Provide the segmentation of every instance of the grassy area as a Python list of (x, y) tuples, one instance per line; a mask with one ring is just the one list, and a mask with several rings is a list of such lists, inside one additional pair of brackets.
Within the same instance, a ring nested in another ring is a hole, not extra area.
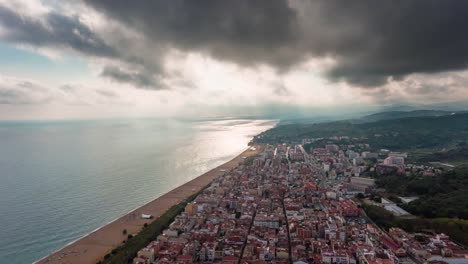
[(181, 213), (184, 209), (188, 202), (192, 201), (199, 193), (203, 191), (203, 188), (201, 191), (189, 197), (189, 198), (178, 204), (173, 206), (163, 214), (141, 230), (138, 234), (130, 238), (124, 243), (120, 246), (114, 249), (106, 255), (104, 259), (97, 263), (131, 263), (134, 257), (136, 257), (138, 251), (145, 247), (152, 241), (156, 239), (173, 221), (177, 215)]

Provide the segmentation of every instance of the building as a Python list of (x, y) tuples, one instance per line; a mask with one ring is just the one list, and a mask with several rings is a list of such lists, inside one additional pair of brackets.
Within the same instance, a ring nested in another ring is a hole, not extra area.
[(278, 217), (272, 216), (274, 215), (269, 216), (265, 216), (264, 214), (263, 216), (259, 215), (261, 216), (256, 216), (254, 220), (254, 226), (259, 227), (265, 227), (272, 228), (276, 229), (279, 228), (279, 221)]
[(347, 151), (348, 157), (349, 159), (353, 159), (360, 156), (359, 153), (352, 151)]
[(340, 202), (340, 206), (342, 211), (342, 215), (348, 217), (356, 217), (360, 215), (360, 211), (358, 207), (352, 202), (349, 200), (344, 200)]
[(368, 186), (374, 186), (375, 184), (375, 179), (370, 178), (358, 177), (352, 177), (350, 181), (353, 184), (358, 184)]
[(146, 247), (142, 249), (137, 253), (138, 258), (143, 259), (147, 262), (145, 263), (151, 263), (154, 261), (155, 257), (153, 248), (149, 247)]
[(378, 158), (378, 154), (376, 153), (366, 152), (362, 152), (362, 155), (361, 156), (365, 159), (367, 159)]
[(326, 145), (326, 147), (325, 147), (328, 151), (333, 152), (337, 152), (339, 151), (339, 147), (338, 146), (334, 144), (329, 144), (331, 145)]
[(361, 157), (355, 157), (353, 160), (353, 165), (356, 166), (362, 165), (364, 163), (364, 159)]
[(385, 159), (384, 158), (383, 164), (389, 166), (401, 166), (405, 164), (404, 159), (404, 157), (392, 156), (390, 156)]
[(390, 157), (396, 157), (407, 158), (407, 153), (397, 152), (391, 152), (387, 155)]
[(349, 255), (346, 251), (342, 250), (338, 250), (336, 251), (322, 251), (321, 253), (322, 263), (327, 264), (345, 264), (356, 263), (355, 259)]

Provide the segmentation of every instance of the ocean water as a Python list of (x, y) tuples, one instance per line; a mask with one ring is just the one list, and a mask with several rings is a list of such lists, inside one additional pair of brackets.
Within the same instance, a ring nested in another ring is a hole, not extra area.
[(147, 202), (229, 160), (247, 148), (247, 144), (253, 136), (273, 126), (276, 122), (265, 120), (241, 120), (237, 119), (201, 121), (139, 119), (135, 120), (47, 122), (0, 122), (0, 263), (30, 263)]

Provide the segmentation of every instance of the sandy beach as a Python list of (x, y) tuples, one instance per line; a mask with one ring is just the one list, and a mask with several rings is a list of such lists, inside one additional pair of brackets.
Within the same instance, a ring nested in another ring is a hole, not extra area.
[(36, 263), (95, 263), (102, 259), (109, 252), (127, 239), (127, 235), (123, 235), (122, 232), (125, 228), (128, 234), (136, 234), (141, 230), (144, 224), (154, 221), (150, 220), (141, 219), (141, 214), (151, 214), (156, 218), (162, 214), (171, 207), (177, 204), (208, 185), (212, 180), (223, 173), (222, 170), (229, 170), (235, 167), (246, 157), (254, 155), (260, 152), (260, 147), (256, 145), (256, 149), (249, 148), (231, 160), (211, 170), (188, 182), (144, 205), (124, 215), (77, 240), (55, 252), (35, 262)]

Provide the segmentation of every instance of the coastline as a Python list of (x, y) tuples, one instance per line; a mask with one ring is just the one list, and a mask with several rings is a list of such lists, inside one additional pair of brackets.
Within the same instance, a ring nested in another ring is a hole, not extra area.
[[(221, 170), (229, 170), (236, 167), (244, 158), (255, 155), (261, 151), (261, 147), (256, 146), (255, 151), (250, 147), (229, 161), (212, 169), (180, 186), (141, 206), (134, 209), (106, 224), (98, 228), (78, 239), (67, 244), (63, 247), (40, 259), (34, 262), (39, 264), (46, 263), (95, 263), (102, 259), (109, 252), (127, 239), (127, 234), (137, 234), (143, 227), (145, 223), (149, 224), (173, 206), (180, 203), (185, 199), (196, 193), (211, 183), (211, 181), (222, 174)], [(149, 220), (140, 218), (141, 214), (150, 214), (155, 217)], [(126, 235), (121, 232), (125, 229), (128, 231)]]

